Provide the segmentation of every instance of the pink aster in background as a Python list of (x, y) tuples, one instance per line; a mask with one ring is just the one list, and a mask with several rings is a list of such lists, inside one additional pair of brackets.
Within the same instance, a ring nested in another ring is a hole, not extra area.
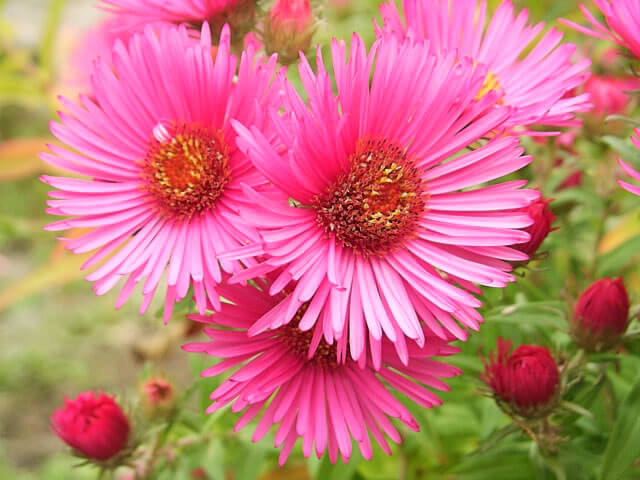
[(589, 23), (591, 24), (591, 28), (584, 27), (573, 22), (560, 18), (560, 22), (576, 30), (593, 37), (612, 41), (630, 50), (636, 57), (640, 57), (640, 3), (636, 0), (594, 0), (595, 5), (597, 6), (605, 17), (606, 25), (597, 20), (593, 15), (582, 3), (580, 7)]
[(109, 11), (137, 19), (140, 23), (164, 22), (183, 23), (200, 23), (211, 19), (215, 16), (232, 8), (246, 0), (100, 0), (102, 7)]
[[(631, 176), (634, 180), (640, 181), (640, 172), (634, 170), (632, 166), (625, 162), (620, 159), (618, 161), (623, 170)], [(619, 185), (626, 190), (636, 195), (640, 195), (640, 186), (635, 186), (623, 181), (618, 181)], [(640, 129), (635, 129), (635, 135), (637, 136), (632, 136), (631, 139), (636, 148), (640, 149)]]
[[(224, 254), (222, 258), (241, 258), (247, 255), (266, 255), (266, 261), (234, 276), (234, 282), (280, 270), (269, 291), (274, 294), (284, 289), (292, 279), (298, 281), (293, 292), (248, 330), (252, 335), (290, 322), (306, 301), (329, 306), (327, 315), (315, 308), (300, 328), (322, 330), (326, 341), (348, 338), (351, 357), (356, 360), (365, 352), (367, 340), (378, 357), (384, 335), (396, 343), (406, 336), (421, 346), (426, 342), (422, 321), (439, 337), (448, 339), (448, 331), (465, 340), (467, 332), (457, 324), (477, 330), (482, 319), (476, 309), (481, 302), (468, 292), (480, 292), (472, 283), (503, 288), (513, 278), (508, 260), (525, 260), (527, 255), (507, 247), (530, 239), (521, 229), (532, 223), (527, 213), (511, 211), (524, 207), (539, 196), (534, 190), (521, 190), (524, 180), (479, 187), (529, 164), (516, 138), (497, 135), (485, 142), (481, 138), (502, 126), (513, 109), (496, 106), (497, 93), (491, 92), (476, 101), (487, 71), (454, 54), (425, 56), (425, 46), (391, 37), (376, 42), (368, 54), (361, 38), (354, 34), (348, 62), (345, 42), (333, 41), (331, 49), (337, 89), (335, 96), (319, 50), (316, 75), (304, 57), (298, 68), (309, 100), (307, 106), (289, 82), (286, 86), (284, 115), (272, 114), (279, 137), (272, 143), (256, 128), (234, 124), (239, 135), (238, 146), (283, 194), (279, 198), (246, 189), (247, 199), (240, 214), (259, 229), (264, 242)], [(473, 143), (474, 151), (464, 151)]]
[(229, 53), (229, 29), (223, 30), (217, 53), (213, 59), (209, 29), (205, 23), (199, 43), (192, 40), (184, 27), (165, 26), (134, 36), (127, 46), (118, 41), (113, 52), (113, 67), (103, 59), (98, 60), (92, 78), (93, 99), (81, 96), (79, 103), (61, 98), (66, 111), (60, 113), (60, 123), (52, 123), (51, 132), (70, 148), (49, 145), (51, 152), (41, 154), (45, 161), (85, 178), (43, 176), (41, 180), (57, 189), (50, 193), (48, 213), (71, 217), (49, 225), (47, 230), (92, 229), (86, 234), (64, 240), (68, 249), (80, 254), (98, 249), (82, 268), (101, 265), (88, 276), (97, 294), (103, 294), (115, 286), (121, 278), (127, 277), (117, 302), (117, 308), (128, 299), (139, 282), (143, 281), (141, 313), (147, 309), (168, 265), (165, 321), (170, 317), (174, 302), (183, 298), (192, 285), (200, 311), (204, 311), (207, 295), (216, 308), (220, 303), (215, 288), (221, 277), (221, 269), (231, 273), (241, 268), (237, 262), (217, 260), (217, 252), (238, 247), (256, 235), (235, 213), (235, 204), (242, 195), (241, 184), (259, 188), (267, 182), (235, 146), (235, 135), (229, 123), (232, 118), (261, 130), (266, 125), (262, 107), (278, 100), (277, 90), (270, 88), (275, 68), (275, 57), (266, 63), (261, 59), (255, 62), (251, 53), (243, 54), (238, 71), (236, 58)]
[(220, 312), (210, 316), (194, 315), (192, 319), (212, 325), (204, 330), (210, 341), (185, 345), (184, 350), (191, 352), (201, 352), (223, 359), (202, 373), (205, 377), (217, 375), (239, 366), (211, 395), (213, 402), (206, 412), (211, 413), (231, 404), (233, 412), (244, 412), (235, 426), (236, 431), (243, 429), (253, 418), (260, 417), (252, 438), (254, 442), (261, 440), (273, 425), (277, 424), (274, 445), (281, 448), (280, 465), (284, 464), (297, 440), (301, 437), (303, 454), (308, 457), (314, 449), (319, 459), (327, 450), (331, 461), (335, 463), (339, 453), (346, 463), (351, 455), (353, 439), (366, 459), (372, 456), (371, 436), (387, 454), (391, 453), (385, 435), (399, 444), (402, 439), (389, 418), (397, 418), (411, 430), (418, 431), (419, 425), (406, 407), (389, 392), (390, 386), (425, 409), (440, 404), (441, 400), (428, 388), (447, 391), (448, 387), (440, 378), (454, 377), (460, 373), (459, 369), (433, 360), (433, 356), (447, 356), (460, 351), (445, 340), (436, 338), (424, 325), (420, 327), (430, 339), (422, 349), (414, 344), (408, 346), (409, 359), (406, 365), (400, 362), (389, 340), (382, 341), (380, 368), (374, 370), (371, 357), (362, 356), (357, 363), (349, 357), (346, 338), (330, 344), (325, 342), (320, 331), (301, 331), (297, 324), (315, 307), (314, 301), (305, 303), (294, 314), (294, 320), (287, 323), (280, 315), (277, 321), (282, 327), (252, 336), (248, 335), (248, 328), (285, 298), (285, 294), (269, 295), (270, 282), (257, 280), (258, 287), (222, 286), (221, 294), (232, 303), (224, 304)]
[(627, 76), (623, 77), (611, 75), (592, 75), (584, 85), (584, 90), (590, 94), (590, 98), (594, 107), (592, 113), (598, 115), (604, 115), (623, 114), (628, 108), (631, 99), (627, 92), (640, 89), (640, 80), (631, 76)]
[(528, 11), (524, 9), (516, 15), (511, 1), (505, 0), (498, 7), (489, 22), (485, 25), (487, 0), (403, 0), (405, 22), (392, 0), (380, 6), (384, 27), (378, 30), (378, 35), (391, 34), (429, 40), (434, 51), (443, 53), (457, 51), (460, 56), (471, 58), (474, 63), (484, 65), (487, 69), (485, 81), (478, 98), (490, 91), (498, 91), (501, 95), (501, 103), (514, 107), (516, 112), (505, 122), (511, 127), (537, 125), (566, 126), (580, 124), (575, 118), (575, 113), (589, 110), (588, 94), (574, 95), (570, 92), (589, 77), (587, 70), (591, 62), (587, 58), (572, 64), (576, 46), (570, 43), (561, 43), (562, 33), (552, 28), (539, 39), (544, 26), (543, 22), (532, 26), (527, 25)]
[(83, 93), (90, 94), (91, 90), (91, 82), (90, 78), (95, 60), (100, 57), (109, 65), (113, 65), (113, 48), (118, 40), (126, 44), (136, 32), (141, 31), (131, 21), (122, 16), (110, 16), (79, 36), (73, 48), (69, 60), (70, 66), (65, 72), (66, 82), (69, 86), (77, 89)]

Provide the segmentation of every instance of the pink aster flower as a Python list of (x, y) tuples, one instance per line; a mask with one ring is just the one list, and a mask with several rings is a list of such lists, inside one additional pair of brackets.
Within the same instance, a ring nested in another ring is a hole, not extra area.
[(584, 90), (590, 94), (590, 98), (593, 105), (593, 113), (597, 115), (604, 115), (623, 114), (628, 108), (631, 98), (626, 92), (637, 90), (640, 86), (640, 82), (637, 78), (629, 76), (625, 77), (621, 77), (610, 75), (592, 75), (584, 86)]
[(190, 22), (202, 22), (210, 19), (216, 15), (232, 8), (244, 0), (100, 0), (104, 8), (115, 13), (138, 19), (141, 23), (162, 22), (171, 22), (175, 23)]
[(553, 28), (536, 41), (544, 26), (543, 22), (533, 26), (527, 25), (528, 12), (525, 8), (516, 16), (511, 0), (505, 0), (499, 5), (490, 21), (485, 25), (487, 2), (475, 0), (403, 0), (406, 25), (392, 0), (380, 6), (385, 28), (378, 30), (378, 34), (406, 35), (418, 39), (427, 38), (436, 52), (446, 52), (457, 51), (460, 56), (469, 56), (475, 63), (485, 65), (488, 70), (482, 90), (478, 93), (479, 97), (492, 90), (501, 92), (501, 102), (516, 109), (506, 124), (513, 127), (537, 124), (556, 126), (566, 126), (580, 124), (575, 118), (575, 113), (589, 110), (588, 95), (571, 95), (571, 91), (587, 79), (590, 60), (584, 59), (574, 64), (571, 60), (576, 50), (576, 45), (569, 43), (560, 44), (563, 34)]
[[(634, 170), (632, 166), (625, 162), (620, 159), (618, 161), (623, 170), (631, 176), (634, 180), (640, 181), (640, 172)], [(640, 186), (635, 186), (623, 181), (618, 181), (619, 185), (626, 190), (636, 195), (640, 195)], [(631, 139), (636, 148), (640, 149), (640, 129), (635, 129), (635, 133), (636, 137), (632, 136)]]
[[(381, 367), (375, 370), (371, 357), (362, 356), (357, 363), (349, 357), (346, 339), (331, 343), (324, 342), (320, 329), (313, 332), (300, 330), (297, 325), (315, 306), (313, 302), (303, 304), (294, 316), (295, 320), (282, 325), (286, 320), (279, 315), (279, 328), (251, 336), (247, 332), (251, 325), (285, 298), (285, 294), (269, 295), (270, 282), (258, 280), (259, 288), (234, 286), (223, 286), (221, 292), (232, 303), (223, 305), (221, 311), (211, 316), (192, 315), (192, 319), (211, 324), (211, 328), (204, 329), (210, 341), (185, 345), (184, 350), (191, 352), (202, 352), (223, 360), (201, 373), (203, 377), (215, 376), (239, 366), (211, 395), (212, 404), (206, 412), (211, 413), (231, 404), (233, 412), (245, 411), (235, 426), (236, 431), (243, 429), (253, 418), (260, 417), (252, 438), (254, 442), (263, 438), (272, 425), (277, 425), (274, 446), (281, 447), (280, 464), (284, 464), (297, 440), (301, 437), (304, 456), (310, 456), (314, 449), (319, 459), (328, 450), (330, 461), (335, 464), (339, 452), (346, 463), (351, 455), (353, 439), (366, 459), (372, 456), (371, 436), (387, 454), (391, 453), (385, 434), (399, 444), (402, 439), (389, 418), (397, 418), (411, 430), (419, 431), (418, 424), (407, 408), (389, 392), (389, 386), (426, 409), (441, 404), (441, 400), (427, 387), (445, 391), (449, 388), (440, 378), (452, 377), (461, 373), (457, 368), (435, 361), (433, 357), (455, 354), (458, 349), (435, 337), (420, 349), (415, 343), (408, 346), (409, 360), (405, 366), (398, 358), (390, 341), (384, 339), (380, 356)], [(423, 335), (432, 337), (432, 333), (423, 325)]]
[(170, 317), (174, 301), (182, 299), (192, 285), (198, 306), (204, 311), (207, 295), (216, 307), (219, 302), (215, 287), (221, 278), (221, 269), (231, 273), (241, 268), (237, 262), (225, 261), (218, 263), (217, 252), (239, 246), (256, 235), (233, 212), (243, 184), (259, 189), (266, 181), (236, 147), (230, 118), (263, 129), (266, 121), (261, 107), (277, 100), (277, 90), (270, 87), (275, 67), (275, 57), (266, 63), (260, 59), (255, 63), (251, 53), (244, 53), (236, 72), (236, 58), (229, 53), (229, 29), (224, 28), (214, 61), (208, 27), (205, 23), (200, 42), (194, 42), (184, 27), (162, 26), (133, 37), (127, 46), (118, 41), (113, 52), (113, 67), (102, 59), (97, 61), (92, 80), (93, 99), (81, 96), (79, 104), (62, 98), (66, 112), (60, 112), (60, 123), (51, 123), (52, 133), (70, 148), (49, 145), (51, 152), (41, 154), (45, 161), (88, 179), (42, 176), (43, 181), (55, 188), (48, 203), (50, 214), (71, 217), (49, 225), (46, 229), (54, 231), (89, 227), (90, 232), (74, 238), (65, 239), (66, 247), (78, 254), (98, 249), (82, 268), (102, 264), (86, 278), (95, 282), (94, 289), (99, 296), (114, 287), (122, 277), (127, 277), (116, 304), (121, 307), (141, 280), (144, 300), (140, 311), (146, 310), (168, 265), (165, 321)]
[(70, 55), (70, 67), (67, 72), (69, 85), (78, 89), (82, 92), (90, 94), (91, 82), (90, 78), (95, 60), (100, 57), (109, 65), (113, 65), (113, 49), (117, 41), (127, 44), (135, 33), (141, 31), (132, 19), (121, 16), (110, 16), (80, 36)]
[(630, 50), (636, 57), (640, 57), (640, 4), (635, 0), (594, 0), (594, 2), (601, 11), (605, 18), (606, 26), (597, 20), (585, 6), (581, 4), (580, 7), (592, 28), (587, 28), (570, 21), (560, 18), (560, 22), (581, 32), (593, 37), (612, 41)]
[(365, 351), (367, 338), (378, 351), (384, 334), (394, 342), (405, 336), (423, 346), (425, 339), (422, 321), (439, 337), (447, 338), (447, 331), (464, 340), (467, 334), (462, 326), (477, 329), (482, 318), (475, 309), (481, 304), (470, 292), (480, 292), (472, 283), (503, 288), (513, 278), (508, 260), (525, 260), (527, 255), (507, 247), (530, 239), (521, 229), (531, 224), (528, 214), (512, 210), (522, 208), (539, 196), (534, 190), (521, 190), (525, 180), (479, 186), (515, 171), (531, 162), (515, 138), (496, 135), (486, 142), (480, 139), (502, 126), (513, 109), (494, 105), (498, 95), (492, 91), (479, 100), (474, 99), (487, 73), (470, 60), (453, 54), (425, 56), (423, 45), (390, 37), (377, 41), (368, 54), (360, 37), (354, 35), (348, 62), (345, 42), (334, 41), (331, 48), (338, 93), (336, 97), (320, 54), (315, 75), (304, 56), (299, 69), (308, 98), (308, 107), (290, 84), (285, 83), (285, 114), (273, 116), (278, 136), (275, 147), (258, 129), (235, 124), (239, 147), (283, 194), (279, 198), (246, 189), (248, 201), (240, 208), (241, 215), (259, 229), (264, 242), (224, 254), (222, 258), (242, 258), (246, 255), (266, 255), (266, 261), (234, 276), (234, 282), (282, 269), (269, 291), (280, 292), (292, 279), (298, 282), (292, 294), (248, 330), (252, 335), (291, 321), (305, 301), (330, 305), (330, 314), (323, 315), (315, 308), (299, 327), (306, 332), (319, 320), (327, 342), (348, 336), (350, 354), (355, 361)]

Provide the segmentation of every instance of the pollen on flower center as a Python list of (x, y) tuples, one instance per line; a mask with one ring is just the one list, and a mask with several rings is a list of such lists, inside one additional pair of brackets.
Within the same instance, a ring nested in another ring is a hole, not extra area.
[[(495, 90), (496, 91), (501, 91), (502, 88), (497, 76), (493, 72), (489, 71), (480, 90), (476, 96), (475, 99), (477, 102), (490, 92)], [(502, 104), (504, 100), (500, 99), (498, 103)]]
[(188, 217), (213, 207), (231, 178), (228, 147), (221, 132), (197, 125), (178, 125), (169, 130), (160, 124), (154, 130), (154, 136), (149, 147), (142, 171), (142, 175), (146, 182), (148, 190), (155, 196), (161, 206), (170, 214), (184, 217)]
[(307, 331), (303, 331), (298, 328), (298, 324), (304, 315), (309, 305), (309, 301), (300, 307), (291, 321), (276, 331), (277, 337), (291, 352), (305, 361), (313, 364), (318, 367), (325, 368), (334, 368), (338, 366), (336, 344), (327, 344), (323, 337), (318, 345), (312, 358), (308, 358), (313, 335), (313, 329)]
[(314, 205), (317, 211), (317, 221), (329, 234), (333, 233), (345, 247), (353, 248), (356, 252), (365, 255), (381, 255), (402, 245), (405, 240), (415, 235), (417, 221), (425, 208), (426, 191), (418, 169), (401, 148), (385, 140), (366, 139), (359, 142), (355, 152), (350, 158), (350, 167), (329, 188), (325, 194), (316, 198)]

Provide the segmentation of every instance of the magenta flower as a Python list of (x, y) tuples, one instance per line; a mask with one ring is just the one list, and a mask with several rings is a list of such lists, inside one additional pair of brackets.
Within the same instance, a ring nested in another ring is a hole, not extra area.
[(580, 7), (592, 28), (587, 28), (562, 18), (560, 22), (581, 32), (593, 37), (612, 41), (630, 50), (636, 57), (640, 57), (640, 4), (635, 0), (594, 0), (594, 2), (601, 11), (605, 18), (606, 26), (597, 20), (585, 6), (581, 4)]
[[(618, 161), (623, 170), (631, 176), (634, 180), (640, 181), (640, 172), (636, 171), (633, 167), (620, 159)], [(626, 190), (636, 195), (640, 195), (640, 186), (635, 186), (623, 181), (618, 181), (619, 185)], [(636, 137), (632, 136), (631, 139), (636, 148), (640, 149), (640, 129), (635, 129), (635, 133)]]
[(148, 23), (160, 21), (177, 23), (190, 22), (203, 22), (210, 19), (216, 15), (232, 8), (243, 0), (100, 0), (106, 10), (138, 19), (141, 23)]
[(502, 94), (501, 103), (515, 107), (515, 112), (506, 122), (510, 127), (535, 125), (566, 126), (580, 124), (575, 118), (575, 112), (589, 111), (588, 95), (574, 95), (570, 92), (587, 79), (590, 60), (584, 59), (573, 65), (571, 59), (576, 50), (576, 45), (569, 43), (560, 44), (563, 34), (552, 28), (536, 42), (536, 38), (545, 27), (542, 23), (532, 26), (527, 25), (528, 13), (526, 9), (515, 15), (514, 8), (510, 0), (505, 0), (499, 5), (489, 23), (485, 25), (487, 2), (475, 0), (403, 0), (406, 25), (392, 0), (380, 6), (385, 28), (378, 31), (379, 36), (385, 33), (429, 40), (434, 51), (439, 52), (457, 51), (460, 56), (471, 58), (475, 63), (485, 65), (488, 70), (482, 90), (478, 93), (479, 97), (494, 89)]
[(374, 369), (371, 357), (362, 356), (357, 363), (349, 357), (346, 337), (330, 344), (324, 341), (320, 329), (313, 332), (300, 330), (297, 323), (316, 307), (315, 302), (305, 303), (295, 314), (295, 320), (287, 323), (280, 314), (276, 320), (282, 326), (253, 336), (247, 335), (248, 328), (286, 298), (285, 294), (269, 295), (270, 282), (258, 280), (259, 289), (248, 286), (223, 286), (220, 293), (234, 304), (224, 304), (220, 312), (209, 316), (194, 315), (192, 319), (211, 324), (211, 328), (204, 329), (210, 341), (185, 345), (184, 350), (191, 352), (202, 352), (223, 360), (201, 373), (204, 377), (214, 376), (239, 366), (211, 395), (213, 402), (206, 412), (211, 413), (232, 403), (232, 412), (244, 411), (235, 427), (236, 431), (243, 429), (253, 418), (261, 417), (252, 437), (253, 442), (261, 440), (273, 425), (277, 425), (274, 446), (281, 447), (280, 464), (284, 464), (297, 440), (301, 437), (304, 456), (310, 456), (314, 449), (319, 459), (328, 449), (329, 459), (335, 464), (339, 452), (346, 463), (352, 452), (352, 441), (356, 441), (363, 456), (369, 460), (372, 455), (371, 435), (387, 454), (391, 453), (385, 435), (398, 444), (402, 438), (389, 419), (397, 418), (413, 431), (419, 431), (419, 425), (406, 407), (388, 391), (389, 385), (425, 409), (440, 404), (441, 400), (426, 387), (446, 391), (448, 387), (440, 378), (454, 377), (460, 373), (459, 369), (433, 360), (433, 356), (448, 356), (460, 350), (437, 338), (423, 325), (423, 334), (431, 339), (422, 349), (414, 344), (408, 345), (409, 360), (406, 365), (398, 359), (391, 342), (383, 340), (379, 369)]
[(127, 47), (118, 41), (113, 53), (113, 66), (100, 59), (91, 79), (95, 100), (81, 96), (79, 104), (61, 98), (67, 112), (60, 112), (61, 123), (51, 123), (52, 133), (73, 150), (50, 145), (51, 153), (42, 153), (43, 160), (88, 179), (43, 176), (41, 180), (57, 189), (50, 194), (48, 213), (72, 217), (49, 225), (46, 229), (54, 231), (90, 227), (90, 232), (76, 238), (65, 239), (66, 247), (77, 253), (99, 250), (85, 263), (84, 268), (103, 262), (87, 279), (95, 282), (94, 289), (99, 296), (114, 287), (122, 277), (128, 277), (117, 301), (117, 307), (123, 305), (141, 280), (144, 300), (140, 311), (146, 310), (168, 265), (165, 321), (170, 317), (174, 301), (182, 299), (192, 285), (199, 311), (204, 311), (207, 296), (216, 307), (219, 302), (215, 287), (221, 278), (221, 269), (232, 274), (241, 268), (239, 263), (225, 260), (218, 263), (217, 252), (239, 247), (256, 235), (234, 212), (237, 199), (243, 196), (241, 184), (261, 189), (267, 182), (236, 147), (230, 119), (248, 123), (260, 130), (266, 125), (262, 107), (278, 99), (277, 90), (270, 88), (276, 60), (254, 62), (253, 53), (243, 53), (236, 79), (236, 58), (229, 53), (229, 29), (224, 28), (214, 61), (208, 27), (205, 23), (200, 42), (193, 41), (184, 27), (162, 26), (133, 37)]
[[(242, 258), (247, 255), (266, 255), (266, 261), (233, 277), (236, 282), (281, 269), (269, 292), (276, 294), (292, 280), (299, 281), (291, 295), (249, 329), (251, 335), (290, 322), (306, 301), (330, 305), (330, 314), (322, 315), (317, 308), (299, 326), (305, 332), (319, 321), (327, 342), (348, 337), (351, 358), (358, 360), (369, 341), (375, 355), (379, 355), (383, 333), (394, 342), (407, 337), (422, 345), (425, 341), (422, 320), (438, 337), (447, 338), (447, 331), (464, 340), (467, 332), (456, 323), (477, 330), (482, 319), (476, 309), (481, 303), (468, 292), (480, 292), (471, 282), (501, 288), (514, 279), (508, 260), (526, 260), (526, 255), (506, 246), (530, 240), (528, 233), (518, 230), (532, 224), (528, 214), (512, 210), (522, 208), (538, 197), (537, 191), (519, 189), (527, 182), (514, 181), (488, 186), (477, 186), (518, 170), (530, 162), (515, 138), (495, 135), (487, 142), (477, 143), (504, 123), (512, 109), (495, 105), (497, 94), (492, 92), (475, 101), (487, 71), (455, 55), (425, 56), (424, 46), (390, 37), (376, 42), (368, 55), (361, 39), (354, 35), (348, 62), (344, 42), (333, 41), (332, 55), (338, 94), (336, 98), (321, 56), (318, 56), (318, 74), (314, 74), (305, 58), (298, 67), (309, 99), (308, 108), (290, 84), (286, 83), (285, 115), (272, 115), (279, 137), (272, 143), (257, 129), (234, 124), (239, 134), (238, 145), (283, 194), (278, 198), (246, 189), (247, 199), (240, 214), (259, 228), (264, 242), (224, 254), (222, 258)], [(462, 152), (473, 143), (474, 151)]]

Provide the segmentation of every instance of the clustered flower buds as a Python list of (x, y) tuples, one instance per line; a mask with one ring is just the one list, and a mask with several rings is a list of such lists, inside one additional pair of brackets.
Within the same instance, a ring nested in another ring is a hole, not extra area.
[(595, 282), (584, 291), (576, 303), (570, 327), (572, 335), (577, 344), (589, 351), (601, 351), (609, 349), (617, 344), (621, 335), (627, 330), (629, 315), (629, 299), (624, 283), (622, 279), (603, 278)]
[(485, 372), (480, 376), (493, 392), (499, 404), (509, 412), (528, 418), (533, 418), (547, 415), (556, 405), (559, 394), (559, 372), (555, 361), (548, 349), (540, 346), (521, 345), (510, 354), (511, 342), (499, 338), (496, 352), (490, 352), (488, 361), (484, 360)]
[(276, 0), (265, 20), (264, 31), (264, 45), (267, 53), (278, 53), (278, 58), (281, 63), (288, 64), (297, 60), (300, 51), (305, 52), (310, 48), (314, 29), (314, 20), (309, 0)]
[(65, 399), (65, 406), (54, 411), (51, 417), (52, 428), (59, 437), (79, 454), (93, 460), (104, 461), (111, 459), (124, 450), (127, 444), (131, 428), (128, 420), (121, 408), (113, 398), (101, 392), (96, 395), (92, 390), (79, 395), (73, 400)]
[(549, 233), (553, 230), (552, 225), (556, 218), (550, 206), (551, 200), (540, 198), (533, 202), (527, 207), (523, 209), (531, 218), (533, 223), (524, 230), (529, 233), (531, 237), (528, 242), (515, 245), (512, 247), (532, 257), (537, 251), (540, 246)]

